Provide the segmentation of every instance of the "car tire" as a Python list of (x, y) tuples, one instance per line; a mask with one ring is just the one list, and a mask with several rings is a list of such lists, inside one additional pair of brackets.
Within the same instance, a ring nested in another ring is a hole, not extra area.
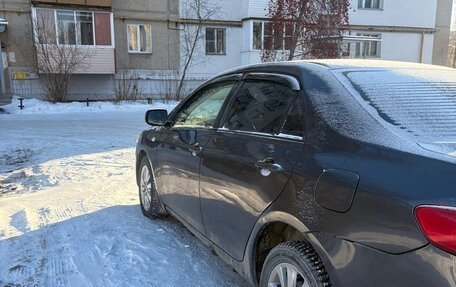
[(143, 215), (151, 219), (159, 218), (163, 218), (167, 216), (167, 212), (162, 209), (156, 188), (153, 174), (151, 166), (147, 157), (143, 157), (140, 162), (139, 169), (138, 168), (139, 178), (138, 186), (139, 194), (140, 204)]
[(280, 244), (271, 250), (266, 259), (262, 269), (260, 281), (260, 287), (265, 287), (272, 286), (283, 287), (290, 286), (287, 281), (289, 277), (296, 282), (296, 286), (325, 287), (332, 286), (327, 272), (323, 265), (321, 260), (312, 247), (306, 242), (298, 241), (300, 242), (287, 242)]

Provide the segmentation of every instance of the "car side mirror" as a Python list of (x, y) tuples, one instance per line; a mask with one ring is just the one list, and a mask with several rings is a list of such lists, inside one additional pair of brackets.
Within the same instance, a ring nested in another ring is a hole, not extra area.
[(165, 125), (167, 122), (168, 117), (168, 113), (167, 110), (161, 109), (158, 109), (154, 110), (150, 110), (146, 112), (145, 120), (147, 124), (151, 125), (152, 126), (165, 126)]

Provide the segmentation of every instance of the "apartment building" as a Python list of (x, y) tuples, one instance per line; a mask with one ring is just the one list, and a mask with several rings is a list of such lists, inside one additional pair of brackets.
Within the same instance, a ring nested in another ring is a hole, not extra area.
[[(410, 0), (406, 1), (386, 0), (351, 0), (351, 5), (349, 13), (350, 23), (347, 35), (348, 58), (382, 59), (444, 65), (448, 63), (448, 53), (452, 0)], [(190, 75), (196, 79), (213, 75), (220, 71), (242, 65), (261, 62), (261, 48), (265, 39), (268, 35), (268, 26), (267, 9), (269, 0), (235, 0), (219, 2), (223, 12), (217, 22), (209, 26), (209, 32), (213, 29), (219, 29), (224, 38), (217, 40), (224, 42), (218, 45), (224, 47), (218, 54), (207, 53), (206, 61), (192, 67)], [(362, 37), (362, 41), (351, 40), (350, 36), (357, 36)], [(201, 44), (199, 52), (205, 53), (205, 45)]]
[(0, 37), (3, 49), (3, 58), (8, 95), (44, 98), (44, 90), (39, 79), (39, 70), (36, 66), (36, 57), (31, 53), (36, 31), (32, 27), (40, 21), (45, 21), (45, 27), (55, 31), (55, 39), (47, 39), (52, 43), (60, 45), (76, 45), (88, 50), (87, 67), (73, 75), (69, 91), (69, 100), (100, 99), (113, 99), (117, 82), (132, 77), (136, 79), (135, 85), (142, 90), (144, 97), (151, 97), (160, 94), (163, 79), (177, 75), (179, 70), (178, 1), (166, 0), (43, 0), (36, 1), (23, 0), (0, 0), (0, 17), (8, 21), (8, 30), (4, 33), (0, 33)]
[[(8, 94), (24, 97), (45, 97), (36, 63), (36, 58), (30, 56), (34, 39), (32, 28), (37, 19), (47, 19), (49, 29), (56, 29), (54, 42), (60, 45), (73, 45), (85, 47), (91, 50), (88, 68), (74, 75), (69, 90), (70, 100), (99, 99), (110, 99), (114, 97), (116, 84), (127, 77), (135, 79), (135, 85), (142, 91), (143, 97), (156, 97), (168, 92), (175, 84), (182, 72), (183, 62), (183, 37), (185, 29), (191, 29), (196, 21), (182, 11), (187, 0), (0, 0), (0, 17), (9, 22), (7, 32), (0, 33)], [(351, 0), (350, 25), (346, 33), (347, 57), (406, 61), (444, 65), (448, 63), (448, 49), (450, 29), (452, 0)], [(267, 0), (237, 0), (225, 1), (209, 0), (220, 7), (210, 20), (205, 21), (204, 36), (195, 49), (195, 59), (188, 71), (188, 79), (183, 93), (190, 91), (199, 84), (224, 70), (261, 61), (261, 50), (268, 35)]]

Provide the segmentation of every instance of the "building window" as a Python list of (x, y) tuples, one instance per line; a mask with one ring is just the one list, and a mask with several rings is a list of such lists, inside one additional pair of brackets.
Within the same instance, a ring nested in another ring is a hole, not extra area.
[(45, 44), (56, 44), (56, 34), (55, 19), (55, 15), (54, 10), (46, 9), (38, 9), (36, 11), (35, 30), (38, 43)]
[(98, 46), (111, 46), (112, 44), (111, 25), (110, 14), (106, 13), (94, 13), (95, 24), (96, 44)]
[(95, 46), (112, 46), (112, 36), (111, 13), (67, 10), (60, 10), (39, 8), (34, 10), (34, 20), (36, 39), (39, 43), (46, 44), (72, 45)]
[(206, 54), (211, 55), (225, 55), (226, 53), (226, 29), (218, 28), (206, 28)]
[(358, 8), (369, 9), (382, 9), (382, 0), (359, 0), (358, 7)]
[(355, 53), (355, 57), (358, 58), (375, 58), (380, 57), (380, 55), (381, 35), (375, 34), (357, 34), (357, 36), (359, 36), (363, 37), (363, 41), (359, 42), (356, 43)]
[(91, 12), (76, 12), (76, 16), (77, 24), (76, 28), (77, 34), (77, 44), (80, 45), (94, 45), (94, 33), (93, 16)]
[(273, 26), (271, 22), (262, 22), (258, 21), (253, 23), (253, 50), (260, 50), (264, 49), (269, 50), (273, 48), (278, 51), (284, 50), (286, 51), (291, 49), (292, 43), (292, 38), (294, 31), (294, 24), (286, 24), (280, 29), (283, 30), (279, 33), (273, 33)]
[(286, 24), (285, 29), (285, 34), (284, 38), (285, 50), (291, 50), (292, 46), (292, 40), (293, 34), (295, 29), (293, 24)]
[(132, 25), (131, 23), (128, 27), (128, 49), (129, 53), (152, 53), (152, 42), (151, 25), (136, 24)]
[(272, 30), (272, 23), (268, 22), (264, 22), (263, 25), (263, 45), (264, 49), (269, 50), (271, 49), (273, 44), (272, 35), (273, 35)]
[(263, 48), (263, 22), (254, 22), (253, 25), (253, 50), (262, 50)]
[(58, 38), (58, 42), (59, 44), (68, 45), (75, 45), (76, 43), (76, 29), (74, 13), (73, 11), (57, 11), (57, 20)]

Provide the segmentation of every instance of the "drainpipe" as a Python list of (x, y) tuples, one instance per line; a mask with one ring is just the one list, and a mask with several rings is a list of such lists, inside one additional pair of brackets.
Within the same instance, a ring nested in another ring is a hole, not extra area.
[(454, 51), (454, 57), (453, 64), (453, 68), (456, 68), (456, 51)]
[(456, 68), (456, 38), (453, 45), (453, 58), (452, 67), (455, 68)]
[(4, 73), (3, 58), (3, 54), (1, 44), (1, 39), (0, 41), (0, 79), (1, 89), (2, 97), (5, 98), (6, 98), (6, 89)]
[[(2, 97), (6, 98), (6, 87), (4, 74), (3, 57), (3, 53), (1, 45), (2, 45), (0, 40), (0, 79), (1, 87)], [(8, 23), (5, 19), (1, 18), (0, 19), (0, 33), (2, 33), (6, 31), (8, 24)]]
[(420, 63), (423, 63), (424, 55), (424, 43), (425, 33), (424, 30), (421, 34), (421, 40), (420, 55)]

